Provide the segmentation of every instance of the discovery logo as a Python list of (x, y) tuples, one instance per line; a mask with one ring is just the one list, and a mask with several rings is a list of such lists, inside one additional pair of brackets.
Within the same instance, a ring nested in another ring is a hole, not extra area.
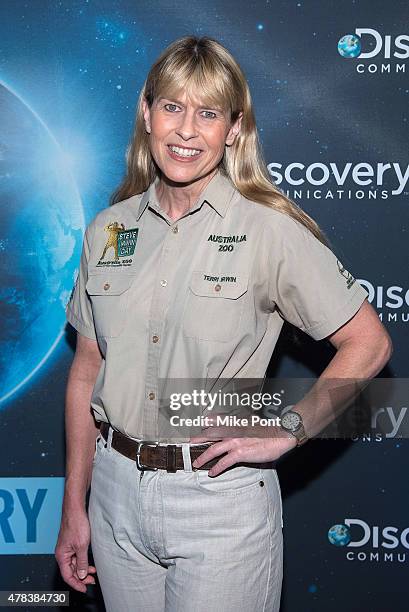
[(345, 519), (343, 524), (334, 524), (328, 531), (327, 537), (330, 544), (338, 548), (346, 550), (345, 556), (348, 561), (373, 562), (397, 562), (404, 563), (407, 559), (407, 554), (406, 552), (409, 548), (409, 527), (402, 529), (392, 526), (386, 526), (382, 528), (378, 526), (369, 524), (365, 521), (357, 518)]
[(295, 161), (286, 165), (278, 162), (270, 162), (267, 166), (269, 173), (277, 186), (284, 182), (291, 188), (281, 190), (293, 199), (328, 199), (332, 200), (355, 199), (387, 199), (391, 196), (408, 195), (406, 189), (409, 178), (409, 165), (404, 167), (398, 162), (380, 162), (373, 164), (366, 162), (353, 163), (329, 162), (313, 162), (306, 165), (301, 162)]
[[(361, 60), (356, 64), (356, 69), (357, 73), (367, 73), (371, 74), (379, 72), (383, 74), (400, 73), (405, 73), (406, 65), (402, 60), (406, 60), (409, 56), (409, 35), (405, 34), (401, 34), (394, 37), (388, 34), (385, 35), (371, 28), (356, 28), (354, 34), (344, 34), (337, 43), (338, 53), (344, 58)], [(376, 62), (361, 61), (362, 60), (370, 60), (373, 58), (377, 58)], [(386, 62), (383, 60), (393, 60)]]
[(0, 555), (53, 554), (58, 535), (59, 529), (64, 488), (64, 478), (54, 477), (19, 477), (17, 478), (0, 478)]
[(375, 405), (372, 410), (370, 426), (370, 431), (350, 437), (353, 442), (382, 442), (383, 440), (400, 439), (407, 439), (409, 435), (408, 419), (406, 417), (408, 410), (408, 406), (400, 404), (396, 406), (391, 405), (380, 407)]

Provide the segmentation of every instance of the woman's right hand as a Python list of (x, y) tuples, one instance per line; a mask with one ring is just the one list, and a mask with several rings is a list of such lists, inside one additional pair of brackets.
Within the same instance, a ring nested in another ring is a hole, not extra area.
[(86, 593), (88, 584), (95, 584), (95, 579), (92, 574), (96, 574), (96, 568), (88, 564), (88, 550), (90, 542), (90, 526), (87, 514), (85, 509), (77, 509), (69, 511), (64, 510), (57, 542), (55, 549), (55, 556), (63, 579), (69, 586), (78, 591)]

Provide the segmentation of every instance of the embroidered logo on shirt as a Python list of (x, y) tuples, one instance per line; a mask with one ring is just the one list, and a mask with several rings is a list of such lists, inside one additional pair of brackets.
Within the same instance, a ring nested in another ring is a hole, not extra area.
[(238, 243), (246, 241), (246, 234), (242, 235), (230, 235), (226, 236), (220, 235), (210, 234), (207, 241), (216, 242), (214, 243), (219, 243), (219, 247), (218, 251), (230, 252), (234, 250), (234, 243)]
[(338, 269), (341, 275), (345, 278), (348, 290), (349, 289), (350, 289), (355, 282), (356, 279), (355, 279), (351, 273), (347, 271), (340, 261), (337, 258), (337, 263)]
[[(108, 233), (108, 238), (97, 266), (115, 266), (130, 265), (133, 259), (129, 259), (121, 261), (120, 258), (131, 257), (134, 253), (138, 235), (138, 228), (126, 229), (123, 223), (119, 223), (115, 220), (104, 227), (104, 231)], [(105, 260), (105, 256), (110, 249), (113, 249), (114, 253), (114, 260)]]

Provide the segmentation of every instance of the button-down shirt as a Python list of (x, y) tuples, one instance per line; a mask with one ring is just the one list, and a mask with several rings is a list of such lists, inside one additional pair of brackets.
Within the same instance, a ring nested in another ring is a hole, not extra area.
[[(98, 342), (103, 358), (92, 395), (91, 404), (96, 420), (110, 422), (114, 428), (134, 439), (172, 441), (161, 437), (159, 424), (160, 381), (170, 379), (212, 380), (242, 378), (263, 379), (285, 319), (318, 341), (333, 333), (356, 313), (368, 293), (337, 258), (333, 251), (319, 241), (306, 227), (283, 212), (245, 198), (219, 170), (206, 186), (193, 206), (180, 219), (172, 220), (161, 208), (156, 195), (157, 178), (143, 194), (136, 195), (99, 212), (86, 229), (78, 277), (66, 311), (68, 321), (81, 334)], [(183, 436), (178, 442), (190, 440)]]

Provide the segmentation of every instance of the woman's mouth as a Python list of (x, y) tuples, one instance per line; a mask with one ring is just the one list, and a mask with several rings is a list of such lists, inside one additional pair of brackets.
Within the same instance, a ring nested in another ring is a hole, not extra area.
[(196, 159), (200, 156), (203, 151), (198, 149), (188, 148), (184, 148), (173, 145), (167, 145), (167, 148), (171, 157), (174, 159), (188, 161), (192, 161)]

